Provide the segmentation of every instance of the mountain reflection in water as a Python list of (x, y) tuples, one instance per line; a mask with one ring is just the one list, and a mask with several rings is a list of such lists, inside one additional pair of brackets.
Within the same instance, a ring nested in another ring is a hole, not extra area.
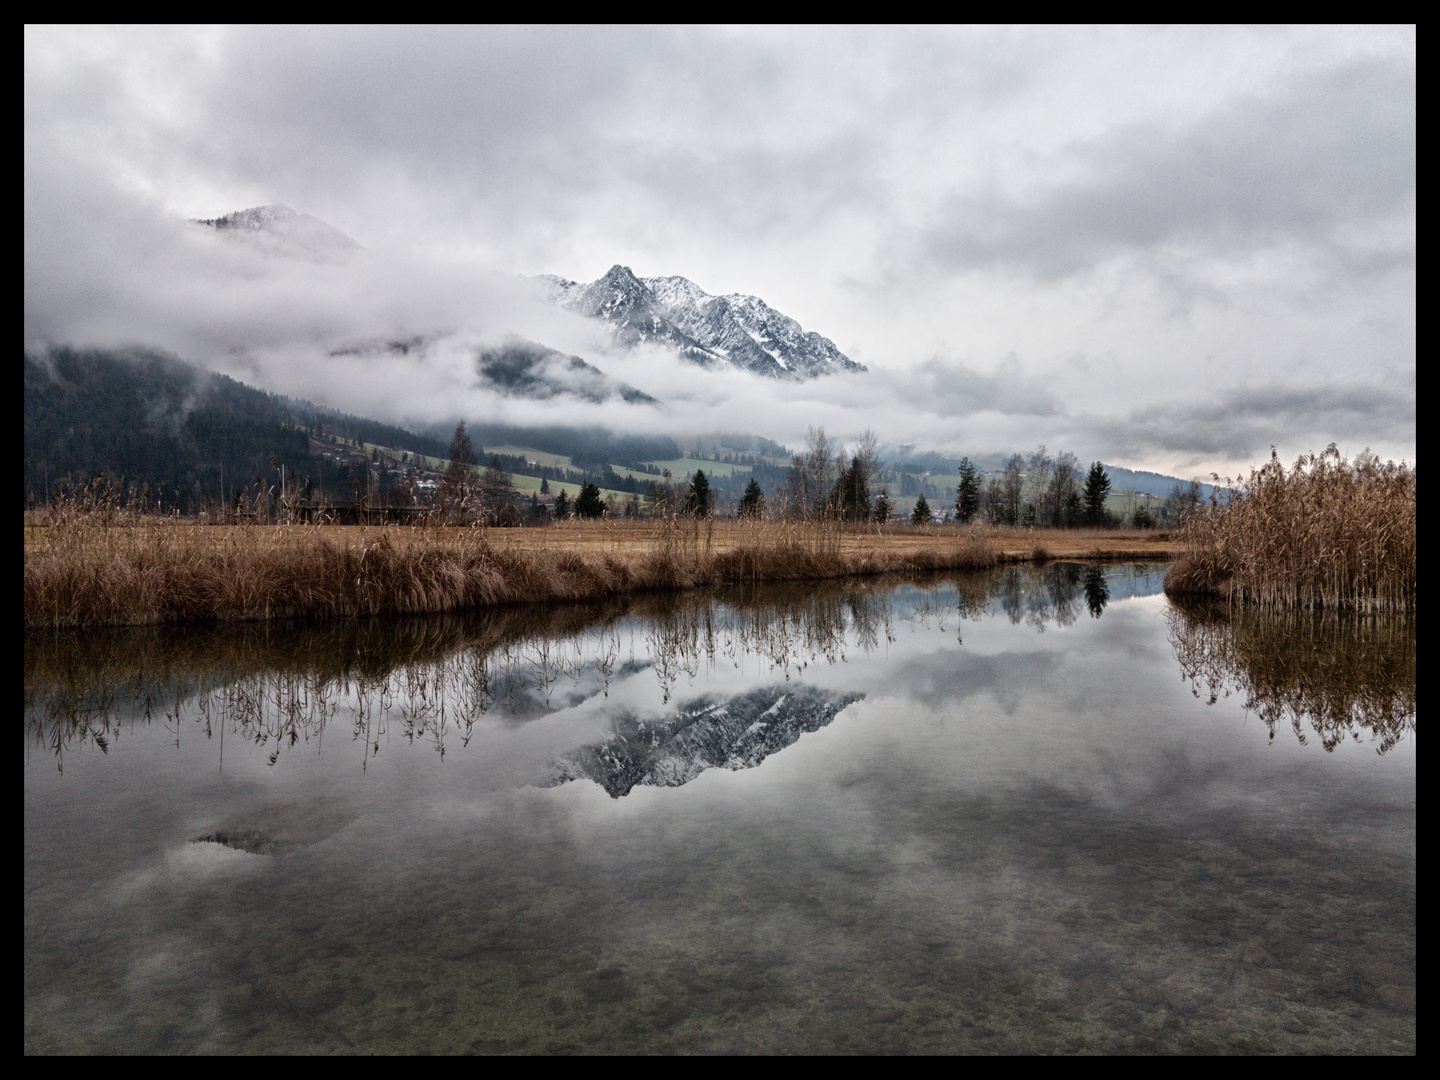
[(698, 699), (657, 720), (649, 721), (628, 716), (615, 719), (613, 733), (600, 743), (582, 748), (554, 762), (550, 784), (585, 778), (594, 780), (614, 797), (624, 796), (637, 784), (677, 787), (693, 779), (707, 768), (718, 767), (733, 770), (754, 767), (771, 754), (794, 743), (804, 733), (816, 731), (831, 722), (842, 708), (864, 695), (828, 693), (817, 688), (797, 685), (768, 687), (718, 700)]

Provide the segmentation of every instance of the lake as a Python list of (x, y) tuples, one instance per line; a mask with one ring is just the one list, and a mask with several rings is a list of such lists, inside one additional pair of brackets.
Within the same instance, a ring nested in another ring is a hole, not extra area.
[(1415, 640), (1413, 619), (1261, 615), (1173, 605), (1159, 592), (1164, 567), (1062, 564), (902, 583), (891, 580), (650, 596), (610, 604), (507, 609), (458, 618), (28, 635), (25, 646), (25, 1049), (27, 1053), (1296, 1053), (1415, 1053)]

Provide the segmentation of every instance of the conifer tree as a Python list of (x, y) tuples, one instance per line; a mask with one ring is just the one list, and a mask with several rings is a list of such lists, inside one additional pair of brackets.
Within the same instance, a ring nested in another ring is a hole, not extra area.
[(851, 521), (868, 521), (871, 511), (868, 483), (868, 467), (858, 454), (853, 457), (850, 467), (840, 469), (834, 497), (835, 508), (843, 519)]
[(922, 492), (917, 498), (911, 517), (911, 523), (916, 525), (929, 523), (931, 519), (931, 511)]
[(740, 517), (758, 517), (763, 514), (765, 501), (762, 490), (757, 480), (752, 477), (743, 494), (740, 502), (738, 512)]
[(1087, 526), (1098, 527), (1107, 524), (1109, 516), (1105, 508), (1105, 502), (1111, 486), (1108, 475), (1100, 462), (1096, 461), (1092, 465), (1087, 476), (1084, 489), (1084, 519)]
[(883, 488), (875, 503), (874, 516), (876, 522), (883, 524), (889, 522), (893, 513), (893, 507), (888, 492), (888, 488)]
[(554, 508), (556, 520), (564, 520), (570, 515), (570, 501), (567, 492), (562, 488), (555, 500)]
[(689, 491), (687, 495), (685, 507), (687, 513), (697, 517), (706, 517), (710, 513), (712, 497), (709, 482), (702, 470), (697, 469), (693, 477)]
[(599, 487), (588, 481), (583, 484), (575, 503), (575, 513), (582, 518), (600, 518), (604, 512), (604, 505)]
[(966, 457), (961, 460), (959, 468), (960, 480), (957, 487), (956, 510), (957, 519), (963, 523), (968, 523), (972, 520), (980, 505), (981, 485), (979, 469)]

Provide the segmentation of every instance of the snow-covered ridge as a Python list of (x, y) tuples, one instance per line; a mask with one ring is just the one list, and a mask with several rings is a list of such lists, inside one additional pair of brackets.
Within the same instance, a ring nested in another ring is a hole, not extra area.
[(703, 365), (727, 363), (753, 373), (780, 378), (808, 378), (840, 371), (865, 371), (864, 367), (850, 360), (826, 337), (804, 330), (798, 322), (769, 306), (762, 298), (744, 294), (711, 295), (683, 276), (637, 278), (628, 267), (617, 265), (596, 282), (585, 284), (547, 274), (540, 277), (554, 303), (611, 325), (620, 344), (660, 343), (675, 348), (681, 355)]

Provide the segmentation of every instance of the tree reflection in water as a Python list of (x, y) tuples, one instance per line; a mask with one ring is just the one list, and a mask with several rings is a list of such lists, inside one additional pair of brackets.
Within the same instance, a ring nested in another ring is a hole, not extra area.
[(1415, 731), (1415, 625), (1413, 616), (1324, 612), (1262, 612), (1249, 606), (1189, 602), (1168, 607), (1169, 637), (1184, 678), (1191, 682), (1193, 693), (1211, 703), (1234, 694), (1267, 725), (1272, 741), (1278, 728), (1288, 723), (1302, 744), (1307, 743), (1307, 726), (1331, 752), (1348, 737), (1358, 742), (1366, 732), (1381, 755)]
[[(957, 617), (956, 641), (963, 646), (960, 626), (1001, 609), (1014, 624), (1070, 626), (1084, 605), (1098, 618), (1114, 585), (1154, 574), (1154, 567), (1090, 569), (1072, 562), (924, 579), (897, 593), (894, 579), (744, 587), (689, 594), (659, 594), (605, 603), (517, 607), (419, 619), (346, 620), (327, 624), (265, 624), (28, 634), (25, 641), (25, 705), (29, 743), (49, 750), (62, 770), (66, 753), (88, 744), (105, 752), (130, 724), (162, 721), (180, 738), (189, 730), (212, 738), (228, 731), (262, 750), (272, 765), (286, 750), (318, 740), (343, 712), (364, 767), (392, 739), (427, 743), (443, 757), (449, 740), (468, 746), (477, 722), (488, 715), (521, 722), (608, 692), (614, 678), (650, 667), (668, 704), (677, 685), (698, 675), (702, 666), (727, 662), (747, 673), (797, 682), (812, 664), (843, 664), (850, 649), (866, 654), (894, 642), (898, 620), (926, 627)], [(904, 594), (904, 619), (897, 620), (894, 597)]]

